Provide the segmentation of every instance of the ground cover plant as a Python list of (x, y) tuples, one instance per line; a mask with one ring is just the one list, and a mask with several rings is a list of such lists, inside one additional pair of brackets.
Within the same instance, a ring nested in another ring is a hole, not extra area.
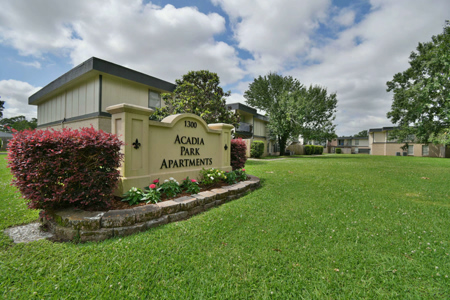
[[(173, 223), (138, 234), (97, 243), (78, 244), (43, 241), (13, 245), (1, 234), (3, 243), (0, 252), (0, 296), (9, 299), (52, 298), (76, 299), (80, 298), (143, 299), (270, 299), (384, 299), (389, 298), (412, 299), (445, 299), (450, 293), (450, 193), (448, 186), (450, 175), (450, 159), (412, 157), (391, 157), (341, 154), (343, 155), (307, 156), (274, 160), (248, 160), (245, 171), (261, 178), (263, 187), (243, 197), (181, 222)], [(2, 193), (0, 216), (0, 228), (31, 221), (38, 214), (29, 210), (8, 184), (10, 179), (4, 159), (0, 159), (1, 187), (7, 189), (7, 194)]]

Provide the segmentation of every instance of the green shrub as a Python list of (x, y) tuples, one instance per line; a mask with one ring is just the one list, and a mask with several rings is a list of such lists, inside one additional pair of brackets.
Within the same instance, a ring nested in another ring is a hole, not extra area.
[(336, 154), (341, 154), (342, 152), (341, 148), (336, 148), (335, 151)]
[(306, 155), (311, 155), (313, 150), (312, 145), (305, 145), (304, 150)]
[(264, 142), (262, 141), (253, 141), (251, 144), (250, 154), (252, 158), (260, 158), (264, 153)]
[(314, 146), (315, 152), (314, 150), (314, 154), (319, 154), (319, 155), (323, 153), (323, 146)]

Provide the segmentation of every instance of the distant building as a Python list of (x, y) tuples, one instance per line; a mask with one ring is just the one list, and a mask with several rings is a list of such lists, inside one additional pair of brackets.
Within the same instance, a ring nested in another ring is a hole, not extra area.
[(0, 133), (0, 140), (1, 138), (0, 146), (0, 150), (2, 151), (6, 151), (7, 146), (10, 139), (12, 139), (13, 135), (11, 133), (1, 132)]
[(270, 154), (275, 154), (279, 151), (274, 143), (269, 140), (269, 132), (267, 126), (269, 122), (268, 117), (258, 114), (256, 109), (250, 107), (241, 103), (234, 103), (226, 105), (231, 110), (238, 113), (240, 117), (240, 122), (238, 127), (234, 129), (234, 134), (235, 138), (241, 138), (245, 140), (247, 145), (247, 156), (250, 157), (250, 149), (251, 143), (255, 140), (263, 141), (265, 146), (263, 156), (266, 156)]
[(60, 128), (64, 127), (73, 128), (87, 127), (91, 125), (97, 129), (101, 129), (107, 132), (111, 132), (111, 115), (105, 111), (108, 106), (124, 103), (153, 108), (162, 106), (160, 94), (173, 92), (176, 85), (162, 80), (127, 68), (95, 57), (94, 56), (61, 76), (44, 87), (29, 98), (29, 104), (37, 106), (38, 129), (47, 128)]
[(398, 142), (397, 139), (393, 138), (391, 133), (396, 127), (383, 127), (381, 128), (377, 128), (369, 129), (369, 143), (372, 155), (405, 156), (418, 156), (439, 157), (450, 158), (450, 148), (440, 145), (418, 143), (414, 142), (415, 137), (411, 136), (406, 150), (401, 148), (406, 144), (403, 142)]
[(349, 136), (349, 137), (342, 136), (332, 140), (330, 146), (330, 152), (335, 153), (335, 148), (340, 148), (343, 154), (370, 154), (370, 150), (369, 139), (368, 137), (353, 137)]

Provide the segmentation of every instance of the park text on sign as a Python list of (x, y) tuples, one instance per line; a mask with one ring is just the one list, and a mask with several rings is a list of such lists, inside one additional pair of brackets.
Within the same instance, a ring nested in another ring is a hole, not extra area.
[[(200, 137), (192, 136), (180, 136), (177, 134), (175, 138), (174, 144), (180, 146), (180, 156), (187, 158), (171, 159), (163, 159), (160, 169), (162, 169), (190, 167), (209, 166), (213, 164), (213, 159), (209, 157), (203, 158), (201, 156), (201, 149), (205, 144), (204, 139)], [(193, 121), (184, 120), (184, 126), (190, 128), (197, 129), (197, 122)], [(194, 157), (199, 156), (201, 157)]]

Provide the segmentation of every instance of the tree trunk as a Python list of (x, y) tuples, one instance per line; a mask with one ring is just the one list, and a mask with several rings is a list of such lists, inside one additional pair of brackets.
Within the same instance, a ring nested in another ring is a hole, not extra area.
[(285, 150), (287, 141), (287, 137), (280, 137), (278, 138), (280, 149), (280, 156), (283, 156), (285, 154)]

